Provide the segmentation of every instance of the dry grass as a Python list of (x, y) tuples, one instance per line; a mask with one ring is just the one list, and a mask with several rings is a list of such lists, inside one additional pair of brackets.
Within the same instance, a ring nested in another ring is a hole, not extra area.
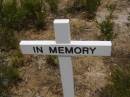
[[(113, 43), (112, 57), (76, 57), (72, 58), (73, 60), (74, 77), (75, 81), (75, 92), (76, 96), (74, 97), (99, 97), (98, 93), (99, 93), (100, 89), (106, 86), (108, 82), (108, 77), (110, 74), (110, 66), (115, 64), (119, 65), (123, 65), (130, 64), (129, 57), (130, 59), (130, 32), (129, 34), (130, 27), (125, 23), (119, 22), (122, 24), (115, 23), (114, 27), (114, 32), (118, 33), (118, 36), (112, 41)], [(21, 71), (21, 75), (24, 81), (17, 86), (15, 86), (12, 90), (13, 94), (13, 97), (33, 97), (37, 96), (46, 97), (63, 97), (61, 83), (60, 79), (59, 68), (55, 68), (55, 69), (47, 64), (46, 63), (45, 56), (26, 56), (27, 61), (24, 66), (20, 69)], [(78, 16), (79, 17), (76, 16), (72, 19), (70, 15), (71, 23), (71, 27), (72, 39), (81, 40), (99, 40), (98, 37), (101, 34), (99, 29), (97, 27), (96, 23), (93, 21), (87, 21)], [(22, 39), (36, 39), (41, 40), (41, 39), (45, 40), (46, 39), (50, 40), (51, 39), (55, 39), (51, 20), (51, 23), (48, 28), (48, 29), (43, 31), (37, 32), (33, 30), (24, 32), (24, 37), (19, 37)], [(114, 17), (117, 17), (117, 18), (113, 18), (113, 21), (118, 19), (118, 17), (118, 15), (123, 13), (127, 8), (129, 4), (126, 3), (125, 0), (118, 0), (117, 3), (117, 7), (114, 13)], [(101, 1), (103, 2), (98, 10), (98, 14), (97, 18), (104, 18), (107, 12), (106, 9), (106, 4), (107, 4), (111, 3), (111, 1), (115, 1), (113, 0), (107, 0), (109, 3), (106, 3), (106, 0)], [(59, 16), (57, 17), (61, 17), (63, 16)], [(64, 15), (67, 17), (69, 16)]]

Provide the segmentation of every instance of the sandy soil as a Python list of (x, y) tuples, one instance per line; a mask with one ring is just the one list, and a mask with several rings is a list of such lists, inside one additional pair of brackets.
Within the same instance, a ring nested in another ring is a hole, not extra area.
[[(130, 12), (130, 3), (127, 2), (127, 0), (103, 0), (102, 3), (97, 12), (97, 17), (95, 18), (100, 21), (106, 17), (109, 13), (106, 8), (106, 4), (116, 3), (117, 5), (116, 9), (114, 12), (113, 16), (114, 16), (113, 20), (115, 24), (114, 25), (114, 32), (118, 34), (116, 38), (112, 41), (113, 43), (112, 57), (76, 57), (72, 58), (73, 62), (74, 75), (75, 83), (75, 92), (76, 96), (74, 97), (99, 97), (97, 94), (98, 91), (108, 83), (107, 79), (110, 73), (109, 68), (113, 65), (125, 65), (130, 64), (130, 43), (130, 21), (128, 21), (128, 17)], [(59, 71), (59, 67), (54, 67), (47, 64), (45, 60), (46, 56), (25, 56), (27, 60), (22, 68), (20, 69), (23, 80), (19, 85), (12, 88), (12, 92), (13, 97), (63, 97)], [(99, 40), (98, 37), (100, 35), (100, 31), (97, 27), (97, 24), (93, 21), (88, 21), (79, 16), (75, 16), (74, 18), (70, 17), (71, 21), (71, 31), (72, 39), (77, 40)], [(53, 29), (53, 25), (51, 20), (50, 26), (47, 30), (38, 32), (32, 30), (24, 32), (24, 37), (21, 37), (21, 39), (32, 39), (43, 40), (47, 39), (48, 40), (55, 39)], [(64, 5), (68, 1), (66, 0), (65, 0), (66, 2), (61, 2), (60, 6)]]

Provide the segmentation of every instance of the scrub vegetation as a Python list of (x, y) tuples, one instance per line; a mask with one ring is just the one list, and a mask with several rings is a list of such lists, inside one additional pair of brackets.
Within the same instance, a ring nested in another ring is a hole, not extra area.
[(54, 67), (58, 67), (59, 63), (58, 58), (57, 56), (47, 56), (46, 58), (46, 62), (49, 66)]
[(69, 6), (67, 9), (67, 11), (72, 13), (75, 12), (79, 12), (83, 11), (88, 13), (87, 16), (90, 20), (91, 19), (95, 17), (98, 6), (99, 7), (101, 0), (73, 0), (71, 4), (70, 2), (68, 6)]
[(19, 1), (19, 4), (17, 4), (16, 0), (3, 0), (0, 12), (1, 13), (0, 15), (0, 19), (1, 23), (0, 26), (5, 26), (12, 29), (17, 30), (21, 30), (23, 28), (31, 26), (29, 25), (33, 25), (38, 29), (43, 27), (41, 26), (43, 26), (45, 22), (43, 16), (44, 18), (44, 14), (42, 12), (41, 8), (41, 4), (40, 0), (23, 0)]
[(113, 39), (118, 35), (114, 33), (114, 23), (112, 19), (113, 17), (113, 12), (114, 12), (116, 8), (116, 4), (112, 4), (108, 6), (107, 7), (108, 12), (109, 10), (109, 14), (110, 15), (106, 16), (105, 21), (104, 19), (101, 23), (97, 22), (99, 28), (102, 34), (100, 37), (101, 39), (106, 40), (112, 40)]
[(106, 18), (105, 20), (100, 23), (98, 23), (100, 31), (101, 31), (102, 35), (101, 34), (101, 39), (106, 40), (111, 40), (115, 38), (116, 34), (114, 34), (113, 30), (114, 24), (110, 18)]
[(111, 68), (111, 76), (109, 80), (110, 81), (110, 85), (109, 83), (105, 88), (103, 88), (101, 92), (100, 97), (129, 97), (130, 95), (130, 86), (129, 88), (130, 84), (130, 67), (128, 66), (124, 67), (126, 66), (115, 66)]
[(18, 47), (18, 39), (17, 39), (15, 34), (13, 30), (12, 30), (8, 28), (4, 27), (0, 29), (0, 47), (3, 51), (4, 50), (8, 51), (12, 49), (17, 49)]
[(9, 97), (10, 94), (9, 87), (10, 89), (13, 84), (16, 84), (17, 81), (20, 80), (19, 72), (18, 69), (10, 64), (9, 63), (6, 58), (7, 58), (7, 54), (3, 53), (1, 53), (0, 56), (0, 97)]
[(2, 27), (0, 30), (0, 97), (9, 97), (10, 95), (10, 89), (15, 83), (15, 86), (17, 82), (21, 79), (19, 75), (19, 69), (18, 67), (22, 66), (24, 60), (22, 55), (19, 50), (18, 45), (18, 40), (13, 30), (8, 28)]
[(50, 7), (50, 11), (53, 13), (58, 13), (58, 6), (59, 0), (46, 0), (46, 1)]
[[(69, 18), (71, 23), (71, 40), (94, 40), (98, 41), (103, 40), (111, 40), (113, 44), (112, 47), (112, 57), (73, 57), (72, 59), (74, 75), (75, 87), (75, 96), (78, 97), (130, 97), (130, 47), (130, 35), (129, 31), (130, 29), (129, 20), (130, 6), (129, 0), (0, 0), (0, 97), (35, 97), (63, 97), (59, 68), (58, 56), (48, 56), (26, 55), (22, 55), (19, 46), (19, 40), (54, 40), (53, 20), (59, 18)], [(84, 48), (83, 53), (89, 52), (93, 53), (95, 49), (89, 48)], [(77, 54), (81, 52), (81, 50), (68, 50), (64, 53), (73, 53), (73, 51), (78, 51)], [(60, 50), (61, 53), (64, 50)]]
[(17, 30), (18, 30), (18, 31), (23, 29), (32, 27), (32, 26), (39, 30), (40, 29), (41, 29), (45, 28), (46, 22), (46, 15), (48, 10), (44, 9), (46, 8), (45, 4), (47, 3), (50, 7), (50, 10), (55, 13), (57, 12), (57, 8), (58, 0), (1, 0), (0, 5), (1, 5), (0, 14), (0, 26), (5, 26), (12, 29)]

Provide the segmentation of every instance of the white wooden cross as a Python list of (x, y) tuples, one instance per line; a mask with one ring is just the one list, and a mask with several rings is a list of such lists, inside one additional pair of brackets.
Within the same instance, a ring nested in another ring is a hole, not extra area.
[(89, 56), (111, 56), (111, 48), (112, 44), (111, 41), (71, 41), (70, 34), (70, 26), (69, 19), (57, 19), (55, 20), (54, 21), (54, 26), (56, 41), (51, 40), (37, 41), (32, 41), (34, 40), (28, 41), (21, 41), (20, 43), (20, 47), (23, 54), (35, 54), (40, 55), (38, 54), (45, 55), (58, 55), (59, 60), (60, 70), (61, 77), (63, 89), (64, 97), (74, 97), (74, 89), (73, 72), (71, 58), (71, 56), (76, 56), (80, 55)]

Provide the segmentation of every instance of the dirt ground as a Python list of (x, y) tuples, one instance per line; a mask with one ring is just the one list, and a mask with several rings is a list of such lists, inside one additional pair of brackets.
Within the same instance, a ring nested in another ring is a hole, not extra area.
[[(125, 65), (130, 64), (130, 21), (128, 20), (130, 13), (130, 2), (129, 4), (127, 0), (102, 0), (102, 3), (97, 12), (97, 14), (96, 18), (99, 22), (103, 20), (109, 13), (106, 8), (106, 5), (116, 3), (117, 6), (115, 10), (113, 15), (114, 27), (114, 33), (117, 33), (117, 37), (111, 42), (113, 43), (112, 50), (112, 56), (110, 57), (72, 57), (73, 63), (74, 78), (75, 84), (75, 97), (99, 97), (97, 92), (108, 83), (108, 76), (110, 75), (110, 71), (109, 68), (113, 65)], [(25, 59), (26, 59), (24, 66), (20, 69), (23, 81), (16, 86), (12, 88), (12, 97), (63, 97), (63, 96), (60, 77), (59, 71), (59, 67), (58, 66), (56, 67), (48, 65), (45, 60), (46, 56), (29, 56), (25, 55)], [(82, 18), (79, 13), (79, 15), (77, 15), (72, 18), (72, 16), (64, 16), (65, 18), (69, 18), (71, 21), (71, 31), (72, 39), (75, 40), (99, 40), (98, 37), (100, 35), (100, 31), (97, 27), (97, 24), (93, 21), (86, 21), (88, 20)], [(53, 40), (55, 39), (54, 35), (53, 26), (53, 18), (50, 22), (49, 26), (46, 30), (37, 32), (33, 30), (28, 31), (24, 32), (20, 32), (22, 33), (21, 41), (22, 39), (43, 40)], [(67, 0), (63, 0), (59, 6), (66, 4)], [(59, 17), (63, 17), (61, 16), (56, 16)]]

